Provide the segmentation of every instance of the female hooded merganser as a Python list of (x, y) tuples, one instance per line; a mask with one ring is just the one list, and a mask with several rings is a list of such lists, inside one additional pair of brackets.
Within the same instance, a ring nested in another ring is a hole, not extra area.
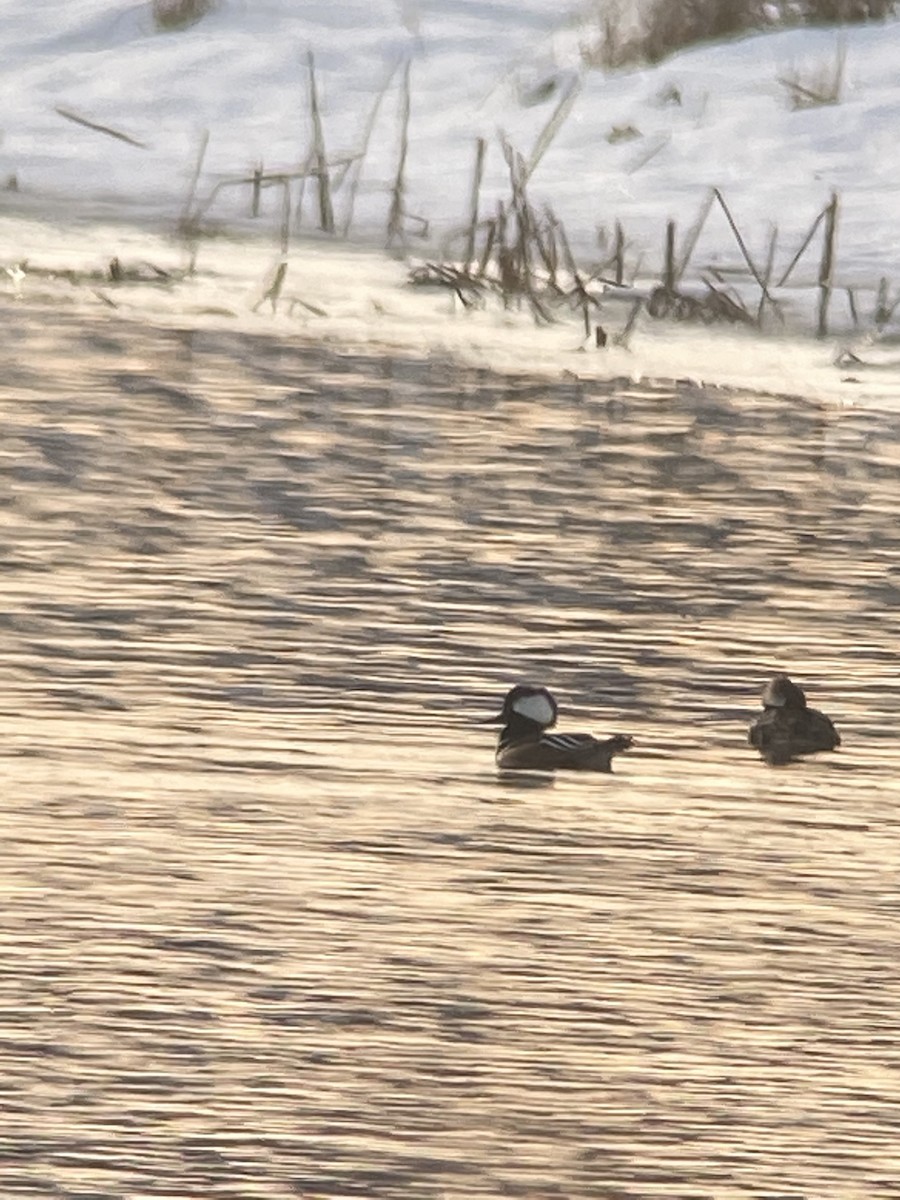
[(488, 718), (484, 723), (503, 725), (498, 738), (496, 761), (499, 768), (506, 770), (552, 771), (559, 769), (610, 772), (612, 756), (629, 749), (634, 743), (630, 736), (616, 735), (602, 742), (588, 733), (566, 734), (548, 734), (544, 732), (556, 723), (558, 709), (555, 699), (546, 688), (519, 684), (507, 693), (499, 716)]
[(783, 764), (798, 756), (835, 749), (842, 742), (831, 720), (822, 712), (808, 707), (804, 692), (784, 674), (777, 674), (763, 688), (761, 699), (764, 711), (749, 729), (749, 741), (769, 764)]

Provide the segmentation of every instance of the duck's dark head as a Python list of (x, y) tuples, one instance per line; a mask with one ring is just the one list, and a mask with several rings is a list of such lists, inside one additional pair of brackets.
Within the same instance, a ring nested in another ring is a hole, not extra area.
[(764, 708), (793, 709), (805, 709), (807, 704), (804, 692), (786, 674), (778, 674), (766, 683), (762, 693), (761, 701)]
[(546, 688), (530, 685), (517, 685), (507, 693), (501, 711), (496, 717), (488, 718), (484, 723), (494, 724), (527, 723), (539, 729), (551, 728), (556, 722), (558, 709), (554, 697)]

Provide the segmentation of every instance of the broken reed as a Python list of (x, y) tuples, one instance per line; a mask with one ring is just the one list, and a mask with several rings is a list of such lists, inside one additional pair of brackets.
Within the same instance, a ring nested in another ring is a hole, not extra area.
[[(668, 221), (666, 229), (663, 276), (661, 291), (674, 300), (688, 298), (679, 295), (678, 285), (687, 269), (703, 228), (715, 203), (721, 209), (744, 261), (747, 270), (759, 289), (759, 298), (755, 318), (751, 318), (735, 295), (726, 293), (716, 288), (707, 275), (701, 277), (718, 309), (723, 310), (737, 304), (743, 313), (734, 310), (733, 318), (761, 325), (767, 303), (782, 321), (781, 309), (771, 290), (778, 236), (777, 225), (770, 230), (765, 264), (761, 269), (754, 259), (731, 211), (719, 189), (713, 187), (707, 195), (697, 219), (689, 232), (681, 255), (676, 262), (674, 222)], [(812, 243), (819, 228), (823, 227), (822, 245), (817, 284), (819, 291), (816, 328), (817, 336), (826, 337), (828, 332), (828, 316), (836, 258), (835, 248), (839, 200), (837, 193), (832, 193), (829, 203), (818, 214), (776, 285), (781, 288), (786, 283)], [(852, 315), (856, 324), (855, 299), (850, 291), (849, 296)]]

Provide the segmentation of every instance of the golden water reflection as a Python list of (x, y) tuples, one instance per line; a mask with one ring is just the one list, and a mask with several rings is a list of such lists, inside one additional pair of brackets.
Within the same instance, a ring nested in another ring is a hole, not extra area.
[[(900, 975), (896, 964), (900, 590), (900, 432), (893, 415), (682, 387), (547, 383), (215, 332), (166, 331), (9, 308), (1, 387), (0, 530), (4, 793), (0, 853), (1, 1196), (282, 1198), (287, 1196), (864, 1199), (900, 1195)], [(611, 777), (497, 779), (489, 732), (471, 723), (521, 678), (543, 680), (559, 695), (566, 726), (634, 733), (639, 744)], [(778, 771), (760, 764), (744, 744), (760, 681), (775, 667), (791, 670), (842, 730), (842, 752)]]

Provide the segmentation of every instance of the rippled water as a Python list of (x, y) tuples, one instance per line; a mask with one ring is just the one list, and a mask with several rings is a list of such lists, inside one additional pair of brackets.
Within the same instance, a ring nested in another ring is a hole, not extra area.
[[(860, 1198), (900, 1195), (900, 968), (897, 964), (900, 573), (900, 429), (894, 415), (697, 389), (541, 382), (215, 332), (181, 333), (10, 307), (2, 355), (0, 648), (4, 664), (0, 957), (0, 1197), (281, 1197)], [(497, 778), (490, 730), (472, 724), (521, 678), (545, 681), (561, 699), (562, 727), (633, 733), (639, 744), (611, 776)], [(843, 732), (842, 752), (778, 770), (763, 766), (744, 743), (761, 681), (776, 666), (792, 671)]]

